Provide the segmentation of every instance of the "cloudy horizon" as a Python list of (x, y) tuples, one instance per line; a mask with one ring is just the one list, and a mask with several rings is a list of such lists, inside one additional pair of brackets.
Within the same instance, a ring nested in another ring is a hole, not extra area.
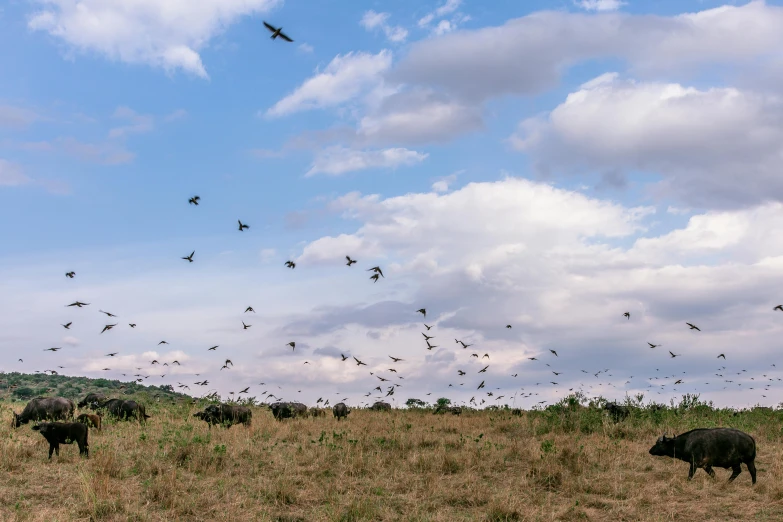
[[(783, 253), (783, 180), (778, 171), (783, 148), (782, 76), (783, 2), (610, 1), (498, 2), (495, 10), (471, 1), (403, 2), (386, 11), (265, 0), (208, 2), (196, 13), (183, 4), (51, 0), (9, 5), (0, 12), (0, 42), (13, 51), (0, 58), (2, 69), (15, 72), (0, 89), (0, 307), (0, 370), (31, 373), (61, 367), (59, 374), (129, 380), (135, 372), (150, 376), (142, 384), (187, 384), (191, 395), (240, 391), (314, 404), (318, 398), (355, 405), (381, 398), (402, 406), (408, 398), (530, 407), (554, 402), (574, 392), (620, 400), (643, 393), (647, 402), (668, 403), (689, 392), (721, 406), (777, 405), (783, 401), (783, 363), (775, 351), (783, 333)], [(271, 40), (261, 20), (280, 26), (295, 41)], [(384, 277), (371, 281), (372, 266), (381, 266)], [(195, 250), (193, 264), (181, 259)]]

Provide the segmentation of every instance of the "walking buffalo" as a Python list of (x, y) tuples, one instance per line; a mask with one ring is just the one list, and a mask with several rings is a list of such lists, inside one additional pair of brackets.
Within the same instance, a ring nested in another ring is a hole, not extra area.
[(132, 418), (138, 419), (140, 423), (145, 424), (147, 418), (151, 418), (146, 413), (144, 405), (138, 403), (132, 400), (112, 399), (102, 402), (92, 402), (90, 405), (91, 409), (96, 410), (101, 408), (106, 410), (111, 416), (124, 420), (128, 420)]
[(752, 484), (756, 484), (756, 470), (755, 466), (756, 446), (754, 439), (749, 435), (739, 430), (728, 428), (698, 428), (668, 439), (664, 434), (648, 452), (653, 456), (668, 456), (690, 463), (688, 479), (691, 480), (697, 468), (703, 468), (710, 476), (715, 477), (713, 466), (733, 470), (728, 482), (732, 481), (742, 472), (741, 463), (745, 463), (751, 476)]
[(350, 412), (348, 408), (343, 402), (336, 404), (333, 408), (333, 414), (336, 419), (337, 417), (338, 423), (341, 418), (346, 418)]
[(46, 398), (42, 397), (38, 397), (31, 400), (20, 414), (13, 413), (13, 422), (12, 426), (17, 428), (31, 421), (54, 420), (65, 420), (72, 419), (75, 411), (75, 405), (72, 400), (61, 397)]
[(275, 419), (280, 420), (287, 418), (292, 418), (305, 416), (307, 412), (307, 407), (303, 404), (295, 402), (279, 402), (269, 405)]
[(64, 422), (53, 422), (49, 423), (45, 422), (32, 427), (33, 430), (40, 432), (49, 443), (49, 458), (50, 460), (54, 451), (59, 458), (59, 444), (71, 444), (75, 441), (79, 448), (80, 455), (89, 456), (88, 439), (88, 429), (86, 425), (76, 422), (62, 423)]
[(93, 393), (89, 393), (84, 399), (77, 404), (78, 408), (82, 408), (86, 407), (94, 402), (104, 402), (108, 399), (105, 395)]
[(76, 421), (83, 424), (97, 428), (100, 432), (101, 428), (101, 423), (102, 419), (100, 415), (92, 414), (88, 414), (84, 413), (77, 416)]
[(252, 412), (248, 407), (235, 405), (222, 404), (218, 405), (209, 405), (202, 412), (198, 412), (192, 415), (207, 422), (210, 429), (213, 425), (217, 424), (224, 425), (229, 428), (234, 424), (242, 424), (246, 426), (251, 426)]
[(371, 410), (378, 411), (390, 411), (392, 408), (390, 404), (385, 402), (380, 401), (376, 401), (370, 408)]

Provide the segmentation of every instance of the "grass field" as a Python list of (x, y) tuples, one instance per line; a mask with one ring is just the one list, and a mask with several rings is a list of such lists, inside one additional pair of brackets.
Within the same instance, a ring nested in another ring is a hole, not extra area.
[[(196, 406), (148, 404), (147, 410), (153, 417), (144, 428), (133, 422), (105, 423), (103, 431), (90, 430), (90, 459), (80, 459), (76, 445), (61, 446), (61, 456), (47, 460), (48, 443), (28, 425), (12, 430), (10, 403), (3, 403), (0, 434), (0, 521), (133, 520), (243, 521), (248, 520), (306, 521), (411, 520), (429, 521), (580, 520), (783, 520), (783, 411), (759, 411), (735, 416), (729, 411), (703, 407), (679, 412), (639, 412), (617, 425), (594, 409), (535, 411), (516, 418), (507, 411), (466, 411), (461, 417), (433, 415), (429, 411), (397, 410), (390, 412), (353, 411), (345, 422), (328, 417), (274, 421), (268, 409), (254, 408), (253, 426), (209, 429), (191, 416)], [(752, 486), (746, 468), (733, 484), (725, 484), (731, 471), (718, 469), (715, 481), (700, 469), (692, 482), (687, 482), (688, 464), (673, 459), (652, 457), (647, 452), (658, 436), (711, 426), (733, 426), (751, 434), (757, 441), (758, 484)]]

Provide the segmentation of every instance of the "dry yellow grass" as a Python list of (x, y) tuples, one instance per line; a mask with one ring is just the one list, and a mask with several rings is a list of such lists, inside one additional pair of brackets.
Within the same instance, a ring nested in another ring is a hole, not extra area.
[[(253, 427), (212, 428), (190, 416), (195, 407), (153, 405), (147, 409), (154, 416), (144, 428), (132, 422), (106, 423), (102, 432), (90, 430), (90, 459), (81, 459), (75, 446), (61, 446), (61, 456), (47, 460), (47, 442), (28, 426), (10, 429), (10, 410), (5, 403), (0, 434), (0, 521), (33, 521), (118, 520), (127, 521), (209, 520), (344, 521), (373, 520), (435, 521), (672, 520), (783, 520), (783, 452), (779, 414), (774, 412), (754, 429), (729, 416), (712, 416), (708, 423), (696, 417), (633, 418), (616, 426), (607, 419), (578, 413), (529, 413), (517, 418), (506, 412), (467, 412), (458, 418), (414, 411), (377, 412), (354, 410), (347, 421), (338, 422), (330, 417), (274, 421), (269, 410), (254, 408)], [(700, 424), (733, 425), (751, 433), (757, 439), (759, 480), (752, 488), (746, 469), (733, 484), (725, 484), (730, 472), (719, 470), (715, 481), (700, 469), (692, 482), (687, 481), (687, 463), (651, 456), (646, 452), (663, 430), (680, 433)]]

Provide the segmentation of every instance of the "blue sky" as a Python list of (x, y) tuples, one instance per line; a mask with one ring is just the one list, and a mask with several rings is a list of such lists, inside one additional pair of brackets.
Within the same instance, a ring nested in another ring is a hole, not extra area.
[[(6, 275), (0, 301), (8, 326), (0, 339), (5, 371), (42, 371), (58, 360), (65, 373), (115, 377), (154, 358), (190, 360), (167, 377), (149, 377), (148, 383), (193, 383), (192, 373), (210, 375), (220, 394), (266, 379), (308, 402), (334, 389), (358, 404), (376, 383), (362, 368), (346, 367), (335, 352), (358, 354), (380, 373), (391, 350), (407, 359), (406, 381), (394, 398), (435, 394), (466, 401), (477, 393), (454, 392), (456, 370), (479, 364), (447, 341), (455, 336), (473, 339), (477, 350), (495, 355), (489, 374), (507, 397), (532, 392), (551, 402), (574, 388), (615, 397), (642, 391), (659, 401), (694, 391), (722, 403), (779, 403), (783, 396), (775, 387), (738, 397), (703, 364), (739, 342), (745, 347), (733, 363), (750, 372), (767, 368), (783, 314), (773, 315), (783, 251), (774, 231), (782, 216), (778, 160), (783, 111), (775, 95), (780, 86), (781, 2), (637, 1), (478, 2), (206, 2), (197, 14), (184, 2), (84, 3), (93, 18), (79, 15), (72, 0), (8, 3), (0, 11), (1, 69), (0, 143), (0, 266)], [(415, 310), (425, 305), (440, 324), (443, 347), (422, 351)], [(553, 346), (569, 360), (557, 362), (563, 385), (537, 385), (551, 369), (528, 361)], [(682, 359), (688, 387), (648, 388), (652, 366), (671, 376)], [(225, 344), (225, 355), (240, 363), (229, 378), (203, 344)], [(686, 354), (677, 360), (644, 347), (654, 335)], [(580, 381), (587, 366), (615, 368), (612, 382)], [(97, 309), (116, 312), (125, 328), (97, 335), (105, 321)], [(711, 325), (697, 343), (683, 325), (696, 316)], [(261, 20), (283, 27), (294, 43), (271, 39)], [(386, 278), (374, 285), (365, 268), (384, 266)], [(251, 330), (240, 328), (248, 304), (257, 310)], [(102, 371), (108, 351), (121, 351), (112, 371)], [(92, 303), (81, 311), (63, 307), (76, 299)], [(284, 344), (295, 337), (299, 352), (288, 355)], [(170, 337), (170, 352), (161, 351), (156, 340)], [(361, 260), (351, 268), (343, 266), (346, 253)], [(129, 315), (140, 325), (135, 331), (123, 324)], [(186, 201), (196, 193), (203, 199), (197, 208)], [(632, 307), (632, 321), (623, 324), (622, 312)], [(475, 390), (476, 376), (458, 381)], [(294, 271), (281, 266), (288, 258), (298, 262)], [(511, 332), (492, 323), (519, 323)], [(195, 249), (195, 264), (180, 260)], [(56, 355), (42, 349), (67, 344)], [(252, 226), (240, 234), (236, 219)]]

